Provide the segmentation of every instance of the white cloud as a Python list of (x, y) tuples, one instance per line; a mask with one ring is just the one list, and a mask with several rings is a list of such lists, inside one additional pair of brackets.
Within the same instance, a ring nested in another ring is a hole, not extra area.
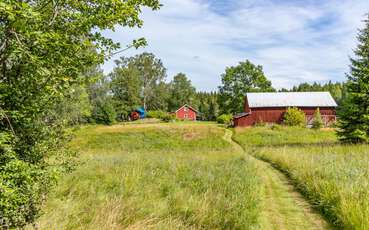
[[(162, 59), (168, 70), (169, 79), (177, 72), (185, 72), (199, 90), (216, 90), (220, 82), (220, 76), (226, 67), (247, 59), (257, 64), (263, 65), (267, 77), (272, 80), (274, 87), (289, 87), (304, 81), (342, 81), (348, 68), (348, 58), (356, 44), (355, 36), (357, 28), (361, 27), (364, 14), (369, 11), (369, 1), (331, 0), (324, 3), (309, 1), (304, 4), (298, 4), (293, 1), (249, 1), (229, 1), (231, 8), (224, 4), (216, 5), (204, 0), (162, 0), (164, 6), (161, 10), (153, 12), (149, 10), (143, 11), (144, 26), (140, 29), (117, 28), (115, 32), (105, 33), (123, 44), (127, 44), (131, 40), (140, 37), (146, 37), (150, 45), (143, 49), (129, 51), (123, 54), (129, 56), (145, 51), (152, 52)], [(110, 61), (103, 66), (106, 71), (111, 71), (114, 62)]]

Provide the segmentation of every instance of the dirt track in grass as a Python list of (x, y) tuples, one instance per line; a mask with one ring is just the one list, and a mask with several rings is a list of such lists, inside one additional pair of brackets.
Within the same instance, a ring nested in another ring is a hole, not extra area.
[[(264, 203), (263, 212), (261, 216), (262, 220), (262, 229), (331, 229), (329, 225), (318, 213), (314, 211), (310, 204), (302, 197), (300, 193), (296, 191), (291, 183), (285, 175), (273, 167), (268, 163), (255, 158), (250, 155), (249, 157), (253, 159), (261, 169), (263, 173), (262, 178), (265, 187), (264, 194)], [(236, 151), (242, 152), (247, 153), (239, 144), (232, 140), (233, 132), (227, 129), (224, 138), (224, 139), (232, 144)]]

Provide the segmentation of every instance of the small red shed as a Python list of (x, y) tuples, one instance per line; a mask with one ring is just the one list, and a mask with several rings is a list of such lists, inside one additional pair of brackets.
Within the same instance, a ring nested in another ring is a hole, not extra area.
[(176, 117), (177, 119), (182, 120), (187, 120), (196, 121), (197, 117), (197, 110), (196, 110), (192, 107), (186, 104), (185, 104), (176, 111), (175, 110)]
[(259, 122), (272, 123), (282, 123), (284, 114), (289, 107), (296, 107), (302, 110), (306, 116), (307, 124), (311, 124), (315, 111), (319, 108), (323, 122), (326, 126), (336, 121), (336, 110), (337, 104), (329, 92), (279, 92), (277, 93), (247, 93), (245, 99), (244, 108), (244, 112), (236, 115), (233, 117), (234, 126), (242, 126), (240, 127), (251, 126)]

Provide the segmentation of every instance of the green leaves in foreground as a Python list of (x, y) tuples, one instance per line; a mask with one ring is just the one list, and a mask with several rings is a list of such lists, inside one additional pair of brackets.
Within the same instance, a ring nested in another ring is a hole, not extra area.
[(38, 207), (44, 198), (43, 195), (52, 181), (51, 175), (37, 165), (28, 163), (24, 161), (17, 159), (16, 154), (12, 148), (11, 144), (13, 140), (12, 135), (5, 133), (0, 133), (0, 228), (11, 228), (15, 226), (21, 226), (25, 223), (34, 221), (35, 217), (37, 217)]
[[(0, 209), (1, 225), (12, 228), (21, 227), (33, 221), (37, 215), (42, 201), (45, 197), (51, 180), (49, 175), (51, 158), (53, 166), (68, 163), (65, 157), (63, 146), (67, 140), (64, 130), (65, 123), (60, 117), (50, 112), (66, 97), (75, 89), (89, 80), (82, 77), (82, 73), (91, 67), (103, 63), (105, 56), (120, 47), (110, 39), (106, 38), (98, 31), (113, 29), (116, 25), (131, 27), (141, 27), (143, 22), (139, 17), (142, 7), (148, 7), (155, 10), (160, 7), (158, 0), (62, 0), (58, 1), (40, 0), (28, 1), (6, 0), (0, 2), (0, 136), (11, 136), (10, 140), (0, 142), (0, 155), (7, 153), (7, 157), (1, 156), (0, 169)], [(137, 40), (132, 44), (136, 47), (143, 44), (144, 40)]]

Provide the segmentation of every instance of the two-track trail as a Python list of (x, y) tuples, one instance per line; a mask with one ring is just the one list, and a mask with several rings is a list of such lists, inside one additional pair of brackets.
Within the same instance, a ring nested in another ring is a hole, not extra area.
[(227, 141), (232, 144), (232, 145), (236, 151), (245, 153), (261, 169), (262, 175), (260, 175), (265, 188), (264, 193), (264, 197), (262, 219), (262, 229), (310, 229), (330, 229), (329, 224), (317, 213), (313, 209), (309, 203), (304, 199), (300, 193), (296, 191), (288, 178), (282, 173), (273, 167), (268, 163), (258, 159), (246, 153), (246, 152), (239, 144), (232, 140), (233, 132), (227, 129), (224, 138)]

